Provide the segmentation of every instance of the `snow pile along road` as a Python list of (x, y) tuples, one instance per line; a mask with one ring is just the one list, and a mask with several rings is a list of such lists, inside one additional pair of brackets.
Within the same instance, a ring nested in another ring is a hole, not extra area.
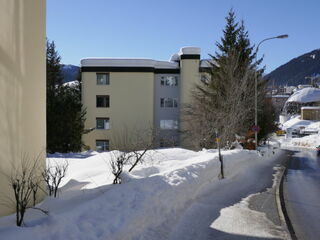
[(282, 139), (281, 142), (281, 147), (297, 147), (314, 149), (318, 146), (320, 145), (320, 135), (316, 134), (315, 135), (311, 135), (299, 138), (294, 138)]
[[(83, 159), (80, 154), (75, 158), (49, 158), (48, 161), (52, 164), (58, 164), (64, 161), (68, 161), (70, 165), (67, 178), (63, 182), (60, 197), (56, 199), (47, 197), (38, 207), (49, 210), (49, 216), (42, 215), (35, 210), (28, 210), (25, 220), (26, 227), (20, 228), (14, 226), (14, 215), (0, 218), (0, 236), (6, 239), (91, 239), (110, 239), (114, 240), (137, 239), (168, 239), (169, 234), (175, 227), (179, 219), (192, 203), (200, 197), (210, 193), (214, 188), (222, 192), (229, 190), (222, 188), (225, 180), (218, 180), (220, 165), (217, 152), (208, 150), (196, 152), (178, 148), (153, 151), (131, 174), (125, 172), (123, 184), (119, 185), (111, 185), (113, 179), (109, 165), (111, 153), (96, 154), (86, 155)], [(234, 189), (239, 188), (242, 183), (234, 180), (240, 180), (251, 179), (250, 182), (254, 187), (256, 175), (272, 165), (276, 155), (271, 156), (266, 153), (263, 157), (254, 151), (239, 150), (223, 151), (225, 166), (226, 183), (233, 184)]]

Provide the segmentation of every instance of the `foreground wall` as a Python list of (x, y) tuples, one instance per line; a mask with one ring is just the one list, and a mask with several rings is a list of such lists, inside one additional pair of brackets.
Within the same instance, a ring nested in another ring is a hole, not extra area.
[(45, 28), (45, 0), (1, 0), (0, 15), (0, 123), (0, 216), (11, 213), (14, 209), (10, 203), (8, 197), (12, 198), (11, 191), (7, 178), (11, 176), (16, 168), (21, 164), (21, 156), (26, 154), (31, 161), (40, 154), (39, 170), (44, 166), (45, 162), (46, 133), (45, 116), (46, 99), (45, 92), (46, 77), (45, 50), (45, 39), (46, 35)]

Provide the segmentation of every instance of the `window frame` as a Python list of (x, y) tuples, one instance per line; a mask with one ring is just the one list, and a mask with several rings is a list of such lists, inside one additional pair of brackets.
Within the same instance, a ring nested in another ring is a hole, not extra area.
[[(97, 117), (96, 120), (96, 129), (99, 130), (109, 130), (110, 128), (110, 118), (106, 117)], [(105, 128), (105, 122), (103, 122), (104, 128), (98, 128), (98, 120), (107, 120), (108, 122), (108, 128)]]
[[(96, 151), (105, 152), (105, 151), (109, 151), (110, 149), (110, 141), (107, 139), (96, 139)], [(103, 142), (107, 143), (107, 144), (103, 146), (103, 150), (99, 150), (97, 147), (97, 143), (99, 142)], [(107, 148), (104, 147), (108, 146), (107, 147)]]
[[(178, 130), (179, 128), (179, 121), (174, 119), (161, 119), (159, 125), (160, 125), (160, 129), (163, 130)], [(167, 128), (164, 126), (168, 126), (170, 125), (174, 126), (171, 128)], [(168, 124), (169, 121), (172, 121), (172, 123)]]
[[(160, 108), (178, 108), (178, 98), (164, 97), (165, 98), (160, 98)], [(169, 102), (173, 103), (172, 104), (172, 105), (168, 103)], [(169, 105), (171, 106), (168, 106)]]
[[(161, 86), (176, 87), (178, 86), (178, 76), (161, 76), (160, 79), (160, 84)], [(169, 84), (170, 80), (167, 78), (172, 78), (174, 79), (174, 83), (173, 85)]]
[[(96, 108), (110, 108), (110, 95), (96, 95)], [(101, 97), (106, 97), (107, 100), (106, 100), (104, 105), (107, 105), (105, 106), (98, 106), (98, 98)]]
[[(96, 85), (110, 85), (110, 73), (102, 73), (98, 72), (97, 74), (96, 72)], [(106, 83), (104, 84), (105, 83), (100, 83), (98, 80), (98, 75), (106, 75), (107, 76), (106, 79)]]

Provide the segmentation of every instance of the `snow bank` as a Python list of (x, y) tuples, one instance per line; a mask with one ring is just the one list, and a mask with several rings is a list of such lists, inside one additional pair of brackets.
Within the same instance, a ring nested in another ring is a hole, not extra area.
[(314, 149), (318, 146), (320, 145), (320, 135), (316, 134), (315, 135), (311, 135), (299, 138), (294, 138), (282, 139), (281, 142), (281, 146), (284, 147), (298, 147)]
[[(152, 151), (144, 160), (144, 164), (139, 165), (132, 173), (124, 172), (124, 184), (118, 185), (110, 185), (113, 179), (108, 164), (113, 152), (93, 155), (86, 158), (49, 158), (48, 162), (53, 165), (63, 161), (69, 161), (68, 177), (63, 181), (59, 199), (47, 198), (37, 207), (49, 210), (49, 216), (45, 216), (34, 210), (28, 210), (25, 223), (27, 227), (19, 228), (14, 226), (14, 215), (0, 218), (0, 235), (8, 239), (55, 239), (122, 239), (167, 239), (168, 229), (172, 228), (186, 208), (198, 197), (208, 193), (213, 186), (217, 187), (225, 181), (218, 180), (220, 164), (218, 160), (218, 153), (207, 150), (196, 152), (179, 148)], [(225, 175), (228, 182), (238, 175), (247, 178), (254, 169), (263, 167), (271, 163), (269, 154), (259, 155), (256, 151), (239, 150), (223, 151), (225, 166)], [(234, 186), (238, 188), (239, 183), (235, 181)]]

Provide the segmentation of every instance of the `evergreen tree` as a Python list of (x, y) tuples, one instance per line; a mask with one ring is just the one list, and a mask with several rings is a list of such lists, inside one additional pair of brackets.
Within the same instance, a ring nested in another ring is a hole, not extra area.
[[(218, 131), (223, 145), (227, 145), (235, 140), (236, 135), (245, 136), (254, 124), (254, 110), (255, 78), (258, 77), (259, 109), (268, 109), (263, 107), (265, 94), (264, 92), (265, 82), (261, 81), (261, 76), (264, 69), (259, 69), (259, 65), (263, 59), (256, 60), (256, 53), (253, 45), (251, 45), (249, 37), (242, 20), (240, 24), (236, 21), (235, 12), (231, 8), (226, 19), (226, 24), (221, 41), (216, 43), (218, 50), (212, 58), (211, 63), (211, 71), (207, 73), (208, 78), (197, 85), (194, 94), (193, 102), (189, 107), (188, 112), (193, 121), (189, 121), (192, 125), (190, 128), (190, 132), (196, 135), (199, 141), (201, 147), (213, 147), (215, 144), (213, 140), (215, 136), (215, 132)], [(260, 120), (262, 115), (259, 110)]]
[(51, 153), (56, 152), (71, 152), (80, 151), (82, 146), (81, 137), (84, 130), (85, 110), (82, 110), (80, 84), (71, 86), (63, 85), (63, 80), (60, 62), (61, 58), (55, 48), (54, 42), (47, 41), (47, 151)]
[(56, 87), (61, 87), (63, 83), (63, 78), (61, 70), (61, 63), (60, 65), (61, 58), (55, 48), (55, 44), (54, 41), (51, 42), (47, 40), (46, 47), (46, 57), (47, 55), (46, 61), (47, 71), (46, 75), (47, 79), (47, 94), (54, 94), (56, 91)]

